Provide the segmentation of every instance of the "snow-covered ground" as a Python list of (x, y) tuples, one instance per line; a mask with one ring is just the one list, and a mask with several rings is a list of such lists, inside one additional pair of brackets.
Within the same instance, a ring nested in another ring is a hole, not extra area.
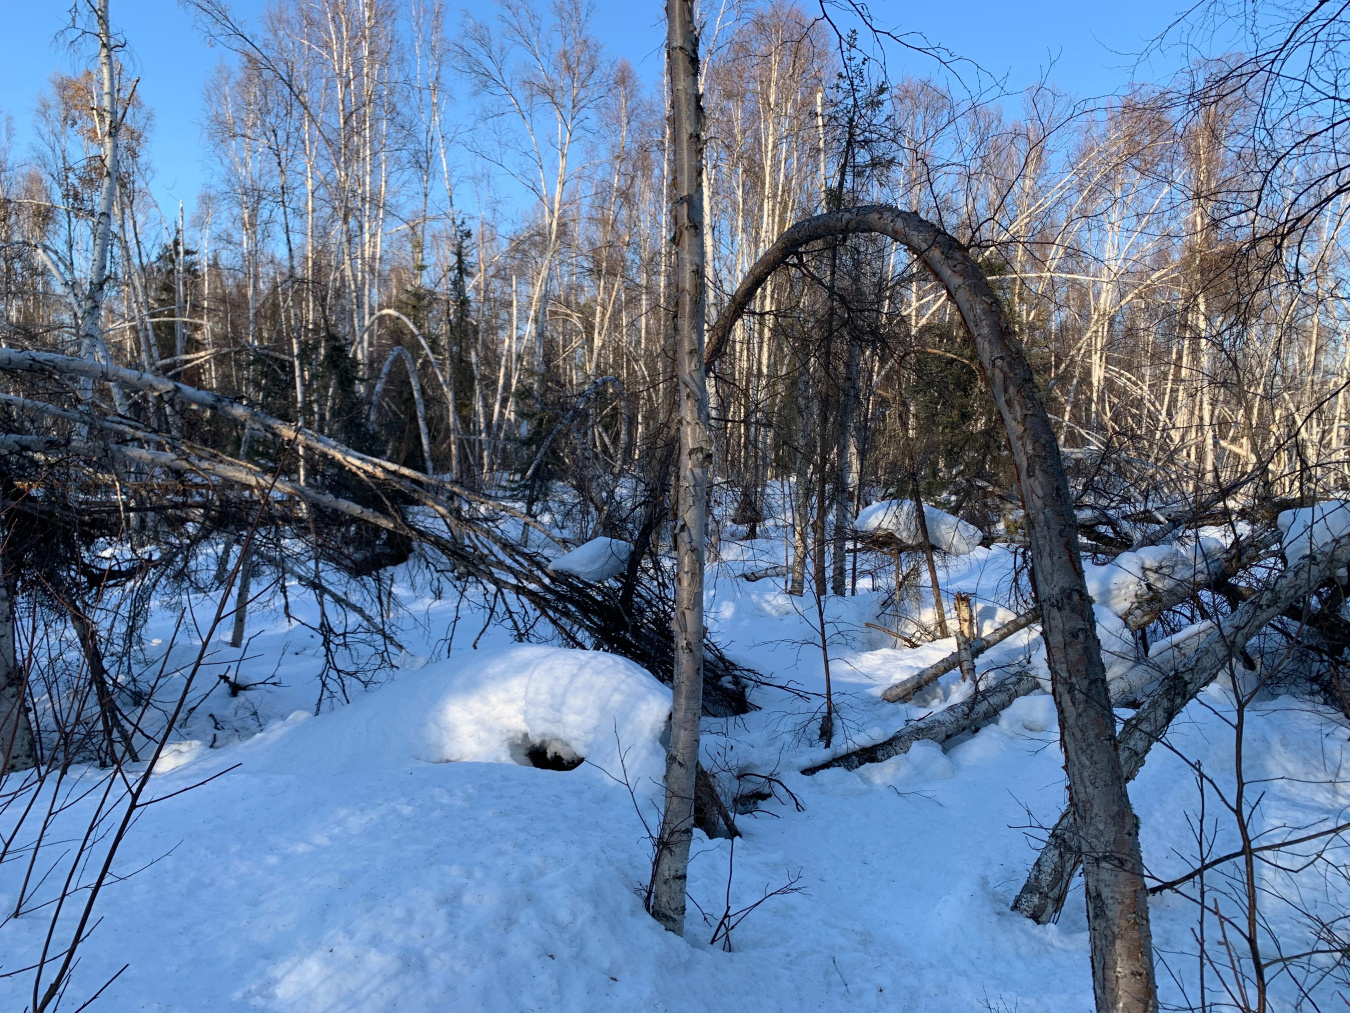
[[(167, 755), (151, 791), (170, 798), (145, 810), (119, 853), (113, 872), (128, 877), (105, 890), (71, 990), (71, 1009), (126, 965), (93, 1008), (178, 1011), (271, 1010), (299, 1013), (414, 1011), (766, 1010), (1067, 1011), (1092, 1008), (1082, 891), (1074, 892), (1059, 923), (1040, 927), (1008, 910), (1035, 853), (1036, 826), (1053, 823), (1066, 799), (1053, 704), (1044, 692), (1017, 701), (997, 723), (945, 751), (927, 742), (886, 763), (804, 777), (797, 770), (832, 753), (816, 743), (823, 669), (813, 603), (734, 575), (781, 559), (781, 541), (724, 542), (710, 580), (709, 625), (730, 654), (786, 688), (757, 687), (753, 714), (705, 721), (705, 764), (729, 784), (737, 773), (774, 774), (788, 790), (739, 820), (743, 839), (696, 840), (687, 937), (667, 934), (641, 908), (651, 855), (641, 816), (652, 822), (668, 691), (635, 665), (604, 654), (514, 644), (500, 623), (480, 631), (484, 614), (467, 605), (447, 658), (443, 643), (457, 603), (433, 598), (413, 565), (400, 568), (394, 586), (406, 650), (378, 687), (315, 717), (319, 641), (276, 610), (252, 620), (245, 650), (217, 649), (237, 682), (272, 682), (230, 697), (224, 684), (194, 710), (186, 741)], [(841, 733), (857, 744), (877, 740), (930, 709), (970, 693), (954, 672), (912, 705), (884, 704), (879, 691), (951, 651), (951, 640), (908, 650), (873, 628), (885, 596), (864, 572), (858, 595), (827, 601), (826, 626)], [(1329, 709), (1274, 696), (1248, 715), (1247, 776), (1267, 779), (1258, 822), (1271, 828), (1341, 821), (1350, 796), (1341, 779), (1347, 730)], [(1177, 753), (1157, 749), (1132, 789), (1149, 870), (1165, 879), (1195, 865), (1198, 781)], [(1229, 691), (1214, 685), (1178, 721), (1171, 743), (1223, 785), (1231, 782), (1234, 744)], [(945, 589), (972, 592), (983, 633), (1014, 616), (1012, 554), (999, 546), (948, 559)], [(1196, 908), (1185, 899), (1162, 895), (1153, 904), (1163, 994), (1169, 1003), (1194, 1002)], [(41, 910), (0, 927), (3, 973), (29, 964), (48, 926)], [(1017, 635), (979, 660), (981, 670), (1041, 665), (1034, 631)], [(795, 880), (797, 891), (767, 899), (732, 932), (730, 952), (709, 942), (716, 920)], [(1111, 611), (1099, 608), (1106, 650), (1129, 662), (1133, 643)], [(588, 761), (569, 771), (526, 766), (523, 752), (537, 746)], [(29, 1001), (30, 974), (0, 979), (0, 1003), (18, 1011)], [(164, 610), (147, 628), (146, 665), (168, 641), (176, 617)], [(13, 908), (22, 862), (0, 866), (0, 911)], [(1291, 940), (1300, 929), (1293, 913), (1272, 903), (1267, 913)], [(304, 591), (292, 588), (291, 614), (306, 615)], [(1220, 819), (1216, 851), (1230, 845), (1233, 831)], [(1318, 902), (1343, 911), (1345, 897), (1329, 892)], [(1276, 988), (1281, 1008), (1292, 1008), (1296, 993)]]

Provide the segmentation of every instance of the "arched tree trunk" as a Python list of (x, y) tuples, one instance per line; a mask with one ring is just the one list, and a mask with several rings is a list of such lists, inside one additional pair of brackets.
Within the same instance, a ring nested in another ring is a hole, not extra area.
[(414, 360), (406, 348), (400, 345), (393, 345), (390, 349), (372, 395), (368, 418), (368, 427), (374, 429), (381, 400), (394, 362), (400, 359), (404, 362), (413, 394), (416, 417), (423, 456), (423, 470), (428, 474), (434, 474), (428, 425), (422, 389)]
[(713, 362), (724, 352), (729, 334), (768, 277), (808, 243), (861, 232), (884, 235), (907, 247), (947, 289), (972, 337), (982, 371), (992, 391), (1009, 439), (1031, 533), (1034, 590), (1040, 607), (1074, 815), (1081, 834), (1096, 1006), (1103, 1013), (1152, 1013), (1157, 1007), (1146, 891), (1138, 842), (1138, 824), (1129, 802), (1117, 749), (1115, 724), (1092, 609), (1079, 554), (1075, 515), (1058, 445), (1026, 358), (1016, 345), (998, 299), (969, 253), (952, 237), (912, 212), (876, 204), (817, 216), (793, 226), (754, 264), (708, 335), (706, 361)]

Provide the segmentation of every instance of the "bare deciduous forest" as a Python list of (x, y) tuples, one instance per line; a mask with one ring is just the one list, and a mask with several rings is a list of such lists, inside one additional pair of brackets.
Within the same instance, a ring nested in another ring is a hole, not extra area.
[(1180, 71), (1091, 101), (1043, 83), (1016, 94), (962, 55), (852, 2), (667, 3), (659, 82), (605, 51), (585, 3), (502, 0), (479, 18), (435, 0), (279, 0), (248, 21), (221, 0), (183, 0), (181, 12), (221, 56), (202, 99), (200, 147), (210, 181), (189, 210), (155, 198), (148, 108), (115, 0), (77, 0), (62, 40), (85, 70), (54, 75), (32, 115), (34, 146), (0, 145), (0, 988), (13, 1009), (601, 1009), (1230, 1010), (1332, 1010), (1350, 1003), (1350, 684), (1350, 343), (1346, 75), (1350, 22), (1338, 4), (1201, 2), (1162, 25), (1140, 58), (1164, 53)]

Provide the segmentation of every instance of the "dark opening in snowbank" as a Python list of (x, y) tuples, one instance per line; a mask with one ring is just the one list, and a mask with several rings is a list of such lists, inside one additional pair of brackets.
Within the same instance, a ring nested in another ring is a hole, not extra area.
[(569, 771), (576, 769), (584, 762), (585, 758), (581, 756), (566, 742), (555, 739), (544, 739), (536, 741), (526, 734), (522, 734), (510, 744), (510, 753), (514, 761), (519, 764), (548, 770)]

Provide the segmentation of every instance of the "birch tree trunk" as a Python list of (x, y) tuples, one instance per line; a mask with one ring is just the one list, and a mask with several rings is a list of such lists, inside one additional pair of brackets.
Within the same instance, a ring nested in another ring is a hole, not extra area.
[(860, 356), (861, 349), (858, 342), (849, 337), (847, 347), (844, 382), (839, 408), (835, 472), (838, 478), (834, 496), (834, 518), (832, 572), (832, 593), (841, 596), (847, 591), (846, 570), (848, 532), (852, 526), (852, 516), (849, 509), (850, 490), (859, 477), (853, 473), (851, 451), (855, 409), (858, 399)]
[(693, 0), (667, 0), (667, 62), (670, 87), (670, 117), (673, 142), (677, 304), (674, 318), (680, 415), (678, 498), (675, 531), (677, 574), (674, 620), (675, 657), (671, 732), (666, 765), (666, 800), (654, 871), (651, 914), (671, 932), (684, 932), (687, 868), (692, 835), (702, 700), (703, 638), (703, 594), (707, 485), (711, 452), (704, 358), (704, 202), (702, 176), (703, 114), (699, 83), (699, 44), (694, 21)]
[[(83, 358), (107, 362), (107, 357), (101, 323), (102, 306), (109, 274), (108, 265), (113, 235), (114, 213), (119, 172), (119, 136), (121, 121), (117, 107), (116, 77), (109, 14), (109, 0), (98, 0), (95, 14), (99, 41), (99, 106), (97, 114), (103, 145), (103, 173), (93, 227), (93, 243), (89, 280), (79, 300), (79, 355)], [(86, 399), (92, 396), (92, 381), (81, 393)]]

